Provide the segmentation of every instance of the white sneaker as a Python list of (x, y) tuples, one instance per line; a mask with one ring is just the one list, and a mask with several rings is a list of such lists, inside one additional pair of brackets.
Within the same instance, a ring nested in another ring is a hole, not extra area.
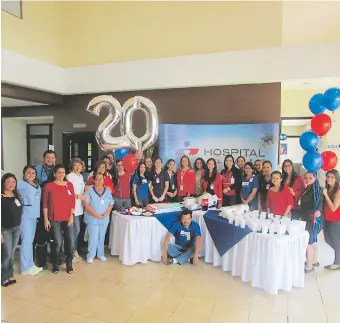
[(98, 260), (102, 260), (100, 261), (106, 262), (107, 260), (108, 259), (104, 256), (102, 256), (98, 258), (100, 259)]
[(41, 270), (37, 267), (35, 266), (31, 267), (30, 269), (26, 271), (21, 273), (24, 276), (34, 276), (40, 273), (43, 269), (42, 267)]
[(90, 264), (94, 263), (93, 262), (93, 260), (94, 259), (91, 258), (87, 259), (87, 263)]

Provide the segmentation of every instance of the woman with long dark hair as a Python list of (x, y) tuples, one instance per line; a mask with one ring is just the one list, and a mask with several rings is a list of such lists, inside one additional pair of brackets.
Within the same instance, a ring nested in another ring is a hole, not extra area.
[[(304, 176), (305, 184), (305, 189), (302, 193), (299, 199), (298, 204), (301, 208), (295, 213), (299, 215), (298, 219), (306, 222), (306, 229), (309, 233), (309, 241), (307, 249), (307, 260), (305, 268), (305, 273), (308, 273), (314, 271), (314, 266), (320, 266), (316, 259), (316, 254), (315, 250), (316, 246), (313, 235), (314, 225), (315, 218), (321, 217), (321, 213), (323, 208), (323, 196), (320, 186), (315, 184), (317, 180), (311, 172), (306, 172)], [(317, 234), (321, 231), (322, 227), (320, 226), (315, 234)], [(316, 196), (319, 199), (315, 200)]]
[(268, 191), (271, 186), (272, 166), (271, 162), (267, 160), (263, 162), (262, 167), (262, 175), (259, 176), (259, 180), (258, 201), (258, 208), (259, 212), (266, 211), (267, 209), (266, 203), (267, 199), (267, 195)]
[(137, 168), (137, 173), (134, 175), (133, 180), (133, 188), (132, 186), (133, 191), (134, 205), (138, 206), (139, 207), (146, 207), (149, 202), (148, 198), (149, 196), (149, 190), (148, 181), (146, 177), (146, 166), (144, 162), (140, 162)]
[(189, 156), (183, 156), (181, 157), (180, 162), (180, 170), (178, 170), (177, 175), (177, 192), (180, 202), (184, 197), (196, 195), (196, 177), (191, 165), (190, 161), (188, 157)]
[(3, 175), (1, 182), (1, 253), (1, 284), (4, 288), (17, 282), (14, 278), (13, 261), (14, 263), (14, 253), (20, 237), (20, 226), (22, 214), (22, 203), (19, 195), (17, 191), (17, 180), (14, 174), (8, 173)]
[(151, 180), (151, 174), (153, 170), (153, 162), (152, 158), (148, 157), (146, 157), (144, 161), (146, 166), (145, 176), (149, 182), (150, 178)]
[(59, 273), (59, 268), (60, 250), (64, 239), (66, 258), (66, 269), (69, 274), (73, 273), (72, 263), (74, 250), (74, 231), (73, 227), (75, 203), (75, 197), (73, 184), (67, 181), (65, 175), (65, 167), (60, 164), (55, 166), (53, 174), (52, 181), (45, 185), (43, 192), (43, 205), (44, 223), (46, 231), (51, 231), (53, 240), (51, 248), (52, 264), (53, 268), (52, 271), (55, 275)]
[(324, 230), (325, 240), (334, 251), (335, 255), (334, 263), (323, 268), (333, 270), (340, 270), (340, 186), (339, 188), (340, 180), (340, 176), (337, 170), (333, 169), (326, 173), (326, 187), (323, 191), (324, 197), (324, 203), (325, 223)]
[(23, 180), (19, 181), (17, 186), (18, 192), (22, 198), (23, 206), (23, 213), (20, 227), (21, 239), (20, 255), (21, 273), (23, 275), (27, 275), (31, 276), (39, 274), (44, 268), (35, 266), (33, 259), (33, 244), (38, 220), (40, 216), (41, 197), (42, 191), (36, 179), (36, 171), (34, 166), (26, 165), (23, 170)]
[(176, 163), (174, 159), (169, 159), (166, 164), (165, 169), (165, 170), (168, 174), (169, 178), (169, 188), (166, 194), (166, 201), (169, 202), (177, 202), (177, 177), (175, 172), (176, 170)]
[(246, 157), (240, 156), (236, 159), (236, 164), (239, 169), (240, 169), (242, 177), (244, 174), (244, 170), (246, 161), (245, 158)]
[(293, 199), (288, 188), (284, 183), (281, 172), (277, 171), (274, 171), (271, 176), (272, 185), (267, 194), (267, 213), (273, 213), (274, 215), (287, 216), (290, 214), (291, 209), (293, 205)]
[(299, 199), (301, 195), (305, 188), (305, 186), (304, 179), (296, 173), (293, 166), (293, 162), (289, 159), (287, 159), (283, 161), (282, 168), (282, 174), (284, 182), (288, 187), (290, 192), (293, 197), (294, 205), (293, 203), (292, 212), (292, 218), (294, 218), (299, 214), (298, 209), (299, 211), (300, 207), (298, 204)]
[(169, 176), (167, 172), (163, 170), (162, 169), (162, 159), (159, 157), (155, 159), (154, 165), (154, 169), (151, 174), (150, 177), (149, 190), (152, 198), (154, 202), (158, 203), (159, 202), (163, 202), (165, 199), (169, 186)]
[(218, 207), (222, 205), (223, 192), (222, 194), (222, 180), (221, 176), (217, 171), (217, 164), (215, 159), (214, 158), (210, 158), (207, 162), (207, 170), (205, 171), (205, 175), (202, 183), (203, 189), (203, 191), (212, 195), (216, 195), (219, 199), (218, 203)]
[(258, 205), (257, 200), (257, 192), (259, 187), (259, 183), (258, 176), (254, 175), (254, 168), (252, 163), (250, 162), (246, 162), (244, 168), (244, 176), (242, 179), (241, 200), (243, 204), (248, 204), (251, 211), (256, 209)]
[(202, 195), (203, 191), (202, 190), (202, 181), (205, 174), (206, 166), (206, 165), (205, 161), (201, 158), (200, 157), (195, 160), (194, 165), (196, 189), (196, 194), (195, 194), (197, 197)]
[(237, 204), (238, 197), (237, 196), (237, 192), (239, 193), (242, 185), (242, 181), (241, 174), (240, 170), (235, 167), (235, 163), (233, 155), (227, 155), (224, 160), (224, 168), (221, 172), (222, 179), (223, 197), (222, 206), (232, 206)]

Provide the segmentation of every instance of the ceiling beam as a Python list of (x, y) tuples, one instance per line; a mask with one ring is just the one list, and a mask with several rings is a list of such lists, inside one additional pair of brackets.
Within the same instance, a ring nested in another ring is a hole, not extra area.
[(44, 91), (19, 86), (10, 84), (9, 83), (1, 82), (1, 96), (4, 97), (20, 100), (33, 102), (47, 104), (52, 104), (59, 105), (63, 103), (63, 97), (62, 95)]

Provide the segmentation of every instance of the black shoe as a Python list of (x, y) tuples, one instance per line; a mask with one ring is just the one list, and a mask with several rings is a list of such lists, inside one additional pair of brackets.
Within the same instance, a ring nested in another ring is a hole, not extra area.
[(10, 279), (9, 281), (9, 285), (12, 285), (17, 283), (16, 279)]
[(73, 273), (73, 269), (72, 265), (67, 265), (67, 266), (66, 270), (68, 274), (72, 274)]
[(168, 257), (166, 265), (172, 265), (174, 262), (172, 257)]
[(190, 262), (193, 266), (194, 262), (193, 264), (193, 258), (192, 259), (191, 257)]
[(4, 287), (8, 287), (10, 285), (10, 281), (5, 282), (1, 283), (1, 286)]
[(58, 274), (59, 272), (59, 267), (55, 266), (53, 266), (53, 271), (52, 269), (53, 274)]

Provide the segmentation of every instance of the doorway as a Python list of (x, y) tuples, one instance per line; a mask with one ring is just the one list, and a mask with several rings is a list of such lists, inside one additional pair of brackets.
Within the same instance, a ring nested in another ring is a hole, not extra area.
[(63, 162), (65, 166), (70, 164), (70, 159), (77, 157), (81, 158), (85, 162), (86, 168), (86, 172), (90, 172), (94, 170), (95, 165), (98, 160), (98, 146), (95, 137), (95, 132), (78, 132), (74, 133), (63, 133)]

